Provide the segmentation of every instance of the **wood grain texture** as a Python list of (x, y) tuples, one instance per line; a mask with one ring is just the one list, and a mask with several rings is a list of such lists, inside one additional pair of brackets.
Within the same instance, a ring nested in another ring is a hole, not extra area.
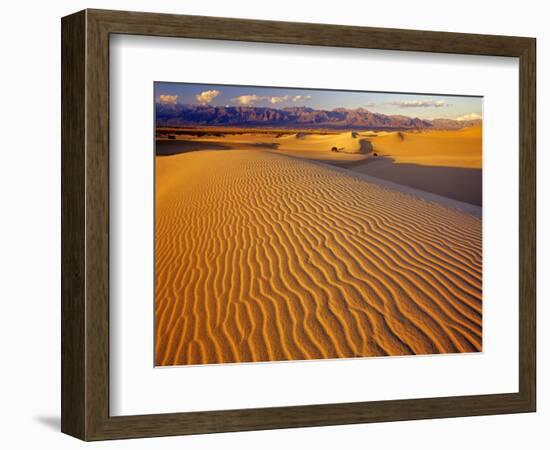
[(531, 38), (520, 58), (520, 131), (519, 154), (520, 152), (519, 183), (519, 297), (520, 304), (519, 311), (519, 376), (520, 392), (531, 406), (532, 410), (536, 410), (536, 41)]
[[(535, 411), (536, 402), (535, 377), (535, 72), (535, 39), (528, 38), (308, 24), (112, 11), (87, 10), (62, 19), (62, 350), (62, 431), (85, 440), (111, 439), (359, 423)], [(109, 415), (109, 105), (109, 33), (343, 47), (520, 57), (520, 63), (520, 309), (519, 393), (505, 394), (253, 409), (113, 417)]]
[(84, 418), (85, 404), (85, 362), (83, 357), (85, 350), (85, 317), (84, 310), (85, 294), (84, 290), (85, 276), (85, 210), (84, 206), (85, 186), (84, 170), (85, 166), (85, 70), (84, 62), (85, 38), (85, 12), (80, 12), (62, 19), (62, 119), (61, 140), (62, 144), (61, 181), (62, 202), (61, 207), (62, 249), (61, 267), (62, 271), (61, 287), (62, 293), (62, 340), (61, 344), (62, 360), (61, 376), (62, 390), (62, 405), (61, 427), (62, 431), (79, 437), (83, 436), (85, 428)]
[(507, 36), (501, 36), (383, 28), (333, 25), (309, 23), (300, 23), (226, 18), (118, 11), (87, 10), (89, 18), (98, 20), (113, 33), (240, 41), (356, 48), (409, 51), (520, 57), (530, 38)]
[(86, 212), (86, 259), (87, 269), (85, 286), (86, 292), (86, 425), (86, 440), (108, 420), (109, 357), (109, 172), (109, 32), (102, 28), (102, 22), (87, 13), (86, 66), (86, 153), (85, 160), (86, 194), (85, 198)]

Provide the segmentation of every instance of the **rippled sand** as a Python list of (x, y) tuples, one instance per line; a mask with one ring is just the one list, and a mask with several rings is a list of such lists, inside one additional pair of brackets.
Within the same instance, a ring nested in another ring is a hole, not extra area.
[(482, 262), (481, 218), (449, 203), (428, 201), (423, 195), (399, 191), (360, 174), (314, 162), (260, 150), (203, 150), (156, 158), (156, 365), (172, 365), (422, 354), (481, 351), (482, 343)]

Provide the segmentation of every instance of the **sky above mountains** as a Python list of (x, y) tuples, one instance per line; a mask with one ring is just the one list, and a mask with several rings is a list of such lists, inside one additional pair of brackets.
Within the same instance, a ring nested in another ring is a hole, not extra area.
[(306, 107), (330, 111), (337, 108), (355, 109), (363, 108), (373, 112), (389, 115), (402, 115), (424, 119), (445, 118), (469, 120), (482, 118), (482, 98), (474, 96), (454, 96), (392, 93), (347, 91), (243, 86), (227, 85), (200, 84), (155, 82), (155, 102), (163, 104), (180, 104), (226, 106), (244, 106), (267, 107), (279, 109), (290, 107)]

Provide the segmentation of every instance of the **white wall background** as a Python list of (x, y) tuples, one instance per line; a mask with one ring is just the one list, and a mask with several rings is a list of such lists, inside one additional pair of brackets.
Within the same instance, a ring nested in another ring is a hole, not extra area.
[(283, 0), (268, 2), (233, 0), (174, 1), (84, 0), (39, 2), (19, 1), (4, 2), (0, 18), (1, 47), (0, 120), (1, 139), (0, 190), (2, 213), (0, 220), (0, 297), (4, 310), (0, 317), (1, 366), (0, 377), (0, 444), (5, 448), (43, 448), (70, 449), (84, 447), (83, 443), (59, 433), (60, 329), (60, 17), (86, 7), (312, 22), (481, 33), (534, 36), (538, 38), (538, 216), (539, 242), (538, 323), (539, 411), (535, 414), (467, 418), (198, 436), (134, 440), (92, 444), (96, 448), (161, 449), (176, 448), (197, 449), (366, 448), (452, 449), (517, 448), (544, 449), (550, 444), (550, 390), (548, 386), (550, 355), (550, 309), (545, 301), (550, 295), (550, 283), (545, 275), (550, 269), (550, 251), (548, 235), (543, 229), (550, 229), (550, 215), (543, 205), (548, 205), (550, 188), (550, 157), (544, 150), (550, 147), (550, 134), (545, 126), (550, 120), (550, 88), (546, 80), (550, 75), (550, 36), (544, 2), (529, 0), (518, 2), (462, 0), (458, 2), (394, 0), (390, 3), (341, 0), (334, 2)]

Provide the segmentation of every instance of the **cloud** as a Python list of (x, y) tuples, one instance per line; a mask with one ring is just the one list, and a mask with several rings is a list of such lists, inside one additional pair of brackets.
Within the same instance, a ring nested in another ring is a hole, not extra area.
[(432, 101), (434, 100), (409, 100), (407, 101), (399, 101), (389, 102), (389, 104), (402, 108), (408, 108), (429, 107), (439, 107), (450, 106), (442, 100)]
[(195, 98), (199, 103), (204, 104), (209, 104), (214, 98), (218, 96), (221, 92), (217, 90), (205, 90), (207, 91), (203, 91), (195, 96)]
[(461, 121), (478, 120), (482, 119), (482, 116), (480, 114), (474, 113), (469, 113), (471, 114), (466, 114), (462, 116), (456, 118), (456, 120)]
[(310, 95), (296, 95), (292, 97), (292, 101), (295, 102), (301, 102), (306, 101), (312, 98), (311, 97)]
[(249, 94), (247, 95), (243, 95), (233, 98), (231, 101), (240, 105), (246, 106), (253, 105), (260, 102), (266, 102), (272, 104), (276, 104), (288, 101), (290, 97), (288, 95), (282, 96), (261, 96), (254, 94)]
[(275, 96), (271, 97), (268, 99), (271, 104), (275, 104), (283, 102), (288, 100), (290, 96), (286, 95), (284, 96), (278, 96), (280, 97)]
[(174, 105), (177, 103), (178, 99), (178, 95), (160, 94), (158, 98), (158, 102), (162, 104), (169, 104)]
[(249, 94), (251, 95), (243, 95), (233, 98), (231, 101), (245, 106), (254, 104), (255, 103), (265, 98), (254, 94)]

